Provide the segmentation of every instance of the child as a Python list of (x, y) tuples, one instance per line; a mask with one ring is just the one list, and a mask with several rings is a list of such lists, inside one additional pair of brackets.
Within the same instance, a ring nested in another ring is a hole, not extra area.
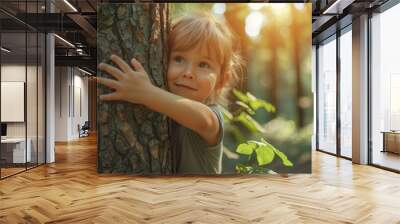
[(223, 117), (216, 103), (221, 99), (223, 90), (229, 87), (231, 82), (237, 78), (237, 68), (239, 64), (239, 57), (234, 53), (232, 36), (225, 24), (216, 20), (210, 15), (201, 13), (183, 17), (174, 24), (168, 37), (169, 53), (167, 80), (169, 92), (155, 86), (151, 82), (145, 70), (137, 60), (132, 59), (131, 64), (134, 70), (118, 56), (112, 54), (111, 59), (120, 69), (107, 64), (101, 63), (99, 69), (112, 75), (116, 80), (101, 78), (97, 78), (98, 82), (116, 91), (99, 97), (103, 100), (122, 100), (133, 103), (144, 105), (150, 109), (163, 114), (174, 120), (178, 125), (177, 135), (179, 156), (177, 167), (178, 173), (195, 174), (220, 174), (222, 162)]

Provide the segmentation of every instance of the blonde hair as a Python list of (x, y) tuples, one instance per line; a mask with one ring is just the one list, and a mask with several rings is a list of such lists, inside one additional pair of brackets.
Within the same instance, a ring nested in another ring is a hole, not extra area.
[(234, 37), (231, 31), (224, 22), (218, 20), (210, 14), (202, 11), (198, 12), (192, 12), (179, 18), (174, 22), (168, 38), (168, 45), (170, 50), (184, 51), (192, 49), (196, 46), (205, 46), (209, 52), (215, 53), (215, 55), (221, 66), (220, 77), (219, 75), (218, 82), (223, 82), (223, 85), (219, 92), (213, 91), (211, 98), (207, 100), (207, 104), (215, 103), (217, 102), (225, 105), (227, 104), (226, 95), (236, 84), (238, 82), (242, 72), (242, 60), (240, 56), (234, 49)]

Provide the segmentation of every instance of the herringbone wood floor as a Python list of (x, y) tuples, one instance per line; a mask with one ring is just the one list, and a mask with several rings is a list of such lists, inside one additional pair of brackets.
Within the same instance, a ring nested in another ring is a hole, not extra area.
[(374, 223), (400, 223), (400, 175), (368, 166), (352, 165), (351, 162), (318, 152), (313, 152), (313, 175), (290, 175), (286, 177), (275, 176), (233, 177), (212, 178), (208, 177), (138, 177), (119, 175), (99, 175), (96, 171), (96, 140), (92, 137), (67, 144), (58, 144), (56, 148), (56, 163), (40, 167), (7, 179), (0, 181), (0, 223), (172, 223)]

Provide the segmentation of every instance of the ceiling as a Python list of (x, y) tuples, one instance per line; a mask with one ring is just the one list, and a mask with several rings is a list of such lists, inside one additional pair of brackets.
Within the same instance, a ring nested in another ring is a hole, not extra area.
[(369, 11), (371, 12), (373, 11), (390, 0), (312, 0), (313, 6), (312, 26), (312, 30), (313, 44), (318, 43), (323, 40), (335, 33), (336, 31), (341, 29), (352, 23), (352, 18)]
[[(61, 65), (72, 65), (81, 66), (96, 71), (96, 36), (97, 18), (96, 5), (99, 3), (115, 3), (138, 2), (133, 0), (47, 0), (48, 4), (46, 9), (46, 0), (40, 0), (28, 1), (24, 0), (0, 0), (0, 17), (2, 32), (9, 34), (3, 35), (3, 44), (7, 43), (15, 49), (15, 54), (25, 55), (25, 40), (19, 32), (25, 32), (26, 28), (32, 31), (47, 32), (55, 32), (56, 34), (74, 45), (74, 47), (59, 38), (55, 38), (56, 50), (56, 64)], [(304, 3), (312, 3), (313, 43), (317, 42), (321, 39), (330, 34), (329, 32), (335, 32), (336, 28), (332, 28), (339, 20), (344, 21), (348, 20), (351, 24), (351, 17), (356, 15), (361, 12), (375, 8), (386, 2), (386, 0), (293, 0), (289, 2)], [(28, 55), (32, 50), (35, 44), (28, 44)], [(270, 0), (266, 2), (288, 2), (281, 0)], [(48, 13), (52, 7), (53, 13)], [(346, 22), (342, 22), (341, 25), (346, 25)]]

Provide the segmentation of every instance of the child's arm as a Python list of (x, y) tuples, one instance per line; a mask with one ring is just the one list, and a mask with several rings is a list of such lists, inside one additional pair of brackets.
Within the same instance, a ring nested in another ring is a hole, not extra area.
[(107, 64), (101, 63), (99, 69), (108, 73), (117, 79), (115, 80), (98, 77), (96, 81), (116, 91), (99, 97), (103, 100), (122, 100), (133, 103), (141, 104), (151, 109), (167, 116), (184, 126), (196, 132), (210, 145), (216, 145), (219, 131), (220, 130), (218, 119), (215, 113), (207, 106), (202, 103), (176, 95), (155, 86), (151, 82), (146, 72), (137, 60), (132, 59), (131, 63), (135, 70), (132, 70), (130, 66), (117, 56), (113, 55), (111, 57), (112, 61), (118, 65), (119, 69)]

